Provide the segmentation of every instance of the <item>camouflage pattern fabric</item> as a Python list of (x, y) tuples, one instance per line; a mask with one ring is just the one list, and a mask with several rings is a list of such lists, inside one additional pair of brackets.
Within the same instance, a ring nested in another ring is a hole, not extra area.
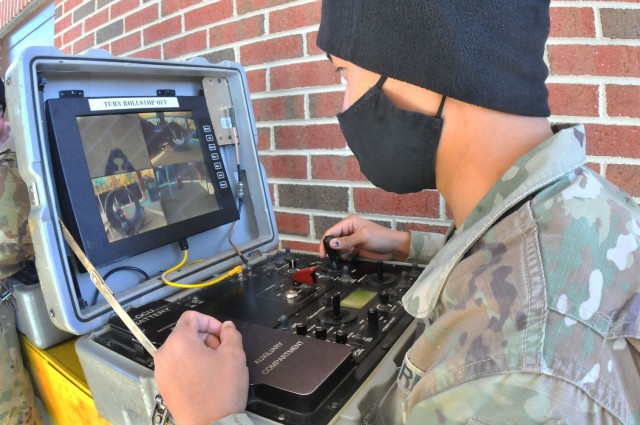
[[(4, 291), (6, 279), (21, 268), (21, 263), (31, 258), (33, 251), (27, 221), (30, 207), (26, 187), (19, 176), (14, 152), (5, 152), (0, 155), (0, 292)], [(33, 390), (28, 373), (23, 364), (15, 324), (15, 311), (9, 302), (0, 303), (0, 424), (38, 424), (42, 422), (35, 401)]]
[(41, 424), (42, 422), (35, 400), (32, 386), (29, 375), (23, 364), (15, 323), (15, 312), (8, 302), (0, 304), (0, 378), (1, 382), (0, 393), (0, 424), (15, 425), (30, 425)]
[[(403, 400), (406, 423), (471, 424), (565, 424), (640, 424), (640, 209), (635, 201), (585, 166), (585, 130), (580, 126), (565, 128), (519, 160), (491, 190), (430, 263), (403, 301), (409, 312), (429, 324), (407, 354), (397, 382)], [(412, 240), (412, 257), (422, 257), (420, 236), (415, 234)]]
[(30, 210), (30, 205), (27, 188), (19, 175), (16, 161), (15, 152), (6, 151), (0, 154), (0, 279), (5, 279), (19, 270), (23, 262), (33, 258), (33, 248), (27, 220)]

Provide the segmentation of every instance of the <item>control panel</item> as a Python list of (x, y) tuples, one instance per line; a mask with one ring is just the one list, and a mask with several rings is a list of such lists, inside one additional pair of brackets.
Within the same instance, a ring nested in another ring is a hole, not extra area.
[[(420, 266), (403, 263), (361, 260), (347, 262), (339, 260), (335, 252), (330, 249), (326, 240), (328, 258), (320, 259), (315, 255), (284, 250), (276, 252), (251, 268), (216, 285), (200, 289), (174, 301), (161, 300), (127, 311), (158, 348), (168, 336), (182, 312), (190, 309), (211, 315), (221, 320), (232, 320), (243, 335), (243, 341), (250, 377), (249, 411), (281, 423), (302, 424), (326, 424), (353, 394), (394, 344), (413, 319), (402, 307), (401, 298), (423, 270)], [(119, 319), (113, 317), (107, 331), (95, 337), (97, 342), (142, 365), (153, 369), (153, 360), (135, 340)]]

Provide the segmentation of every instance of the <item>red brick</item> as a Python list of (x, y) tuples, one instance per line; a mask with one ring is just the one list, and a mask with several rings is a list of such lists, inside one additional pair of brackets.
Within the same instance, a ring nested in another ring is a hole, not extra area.
[(319, 243), (297, 241), (287, 240), (281, 235), (280, 242), (282, 249), (288, 248), (292, 250), (313, 253), (318, 253), (319, 247)]
[(451, 210), (450, 205), (446, 204), (446, 201), (445, 203), (445, 217), (448, 219), (453, 221), (454, 219), (453, 213)]
[(276, 205), (275, 198), (275, 194), (276, 188), (274, 184), (269, 184), (269, 189), (270, 197), (272, 204), (272, 205)]
[(414, 223), (410, 222), (408, 223), (398, 223), (397, 230), (405, 231), (409, 231), (430, 232), (435, 233), (446, 234), (447, 230), (448, 230), (448, 226), (444, 225), (432, 225), (420, 223)]
[(161, 3), (162, 16), (166, 16), (180, 11), (188, 7), (201, 2), (201, 0), (163, 0)]
[(83, 0), (68, 0), (64, 1), (63, 6), (64, 13), (67, 13), (71, 11), (80, 5), (85, 1)]
[(292, 235), (303, 236), (310, 236), (310, 218), (308, 215), (279, 212), (275, 212), (276, 224), (279, 232)]
[(317, 37), (318, 33), (319, 32), (315, 31), (314, 32), (308, 33), (306, 37), (307, 43), (307, 54), (311, 56), (312, 55), (324, 55), (326, 56), (324, 51), (317, 46)]
[(62, 40), (64, 45), (69, 44), (74, 41), (81, 37), (82, 33), (82, 22), (80, 22), (69, 29), (62, 34)]
[(611, 164), (607, 166), (606, 173), (606, 178), (613, 183), (629, 194), (634, 197), (640, 197), (640, 166), (634, 165), (625, 165)]
[(54, 23), (54, 34), (59, 35), (61, 34), (66, 30), (72, 25), (72, 14), (68, 14)]
[(119, 0), (118, 2), (112, 3), (110, 7), (111, 11), (111, 20), (119, 16), (129, 12), (139, 7), (140, 5), (140, 0)]
[(85, 33), (94, 30), (98, 27), (108, 22), (109, 20), (109, 9), (104, 9), (88, 17), (84, 21), (84, 29)]
[(321, 125), (283, 126), (279, 126), (275, 128), (275, 140), (276, 148), (281, 149), (340, 149), (345, 148), (346, 142), (337, 124), (323, 124)]
[(262, 92), (266, 91), (266, 69), (259, 69), (257, 70), (247, 71), (246, 76), (247, 74), (247, 79), (249, 87), (250, 93), (255, 93)]
[(598, 116), (598, 86), (593, 85), (571, 84), (548, 84), (549, 94), (549, 104), (552, 114), (557, 115), (584, 116)]
[(271, 33), (286, 31), (308, 26), (319, 24), (320, 20), (321, 4), (320, 0), (315, 2), (309, 3), (278, 10), (269, 13), (269, 28)]
[(632, 46), (600, 46), (578, 45), (548, 45), (548, 54), (551, 73), (558, 75), (583, 75), (640, 77), (640, 47)]
[(54, 39), (54, 46), (59, 49), (61, 49), (62, 52), (66, 54), (69, 54), (70, 52), (68, 48), (63, 48), (62, 36), (55, 36)]
[(586, 166), (591, 169), (598, 174), (600, 174), (601, 170), (600, 164), (588, 162), (587, 161)]
[(206, 29), (198, 32), (186, 35), (180, 38), (166, 42), (163, 46), (163, 56), (165, 59), (169, 59), (195, 52), (199, 52), (206, 49), (207, 45), (207, 38)]
[(245, 13), (279, 5), (286, 3), (292, 0), (237, 0), (237, 8), (239, 14), (245, 14)]
[(344, 91), (336, 91), (338, 92), (317, 93), (309, 95), (309, 110), (311, 118), (329, 117), (333, 117), (342, 111), (344, 95)]
[(256, 122), (264, 121), (299, 119), (304, 119), (304, 97), (300, 95), (296, 96), (287, 96), (271, 98), (253, 99), (252, 102)]
[(276, 156), (266, 155), (262, 155), (260, 159), (265, 169), (266, 173), (269, 178), (279, 178), (302, 179), (307, 179), (307, 157), (299, 155), (295, 156), (291, 155)]
[(182, 26), (181, 17), (177, 16), (166, 20), (160, 21), (145, 29), (143, 33), (144, 43), (149, 44), (159, 40), (165, 39), (182, 32)]
[(324, 155), (312, 156), (311, 162), (312, 174), (312, 179), (327, 180), (367, 181), (366, 177), (361, 172), (357, 159), (352, 156)]
[(549, 37), (595, 37), (595, 22), (594, 13), (592, 8), (556, 7), (552, 7), (550, 10), (551, 24)]
[(240, 53), (241, 62), (244, 66), (271, 62), (284, 59), (288, 59), (302, 56), (302, 39), (300, 35), (292, 35), (283, 37), (253, 43), (240, 47)]
[(418, 193), (399, 195), (387, 192), (380, 189), (358, 188), (353, 188), (353, 199), (355, 210), (360, 213), (368, 213), (394, 215), (428, 217), (439, 218), (439, 202), (440, 198), (437, 191), (423, 191)]
[(640, 86), (610, 85), (606, 85), (607, 113), (608, 116), (616, 116), (640, 118)]
[(616, 156), (628, 158), (640, 158), (640, 126), (626, 126), (589, 124), (585, 126), (587, 143), (586, 144), (588, 154), (598, 156)]
[(125, 18), (125, 31), (132, 31), (132, 30), (158, 20), (158, 7), (155, 3), (134, 13), (130, 15)]
[(141, 47), (141, 32), (137, 32), (113, 41), (112, 40), (111, 47), (111, 53), (114, 55), (122, 55), (126, 53)]
[(154, 46), (134, 53), (129, 56), (137, 58), (154, 59), (162, 59), (162, 51), (161, 46)]
[(339, 84), (341, 80), (339, 73), (337, 73), (333, 64), (327, 60), (316, 61), (275, 67), (271, 68), (270, 78), (272, 90), (277, 90), (293, 88)]
[(257, 146), (259, 150), (266, 150), (270, 149), (270, 144), (271, 129), (266, 127), (261, 127), (263, 128), (258, 128), (258, 144)]
[(211, 47), (219, 46), (239, 41), (242, 41), (258, 37), (265, 34), (264, 21), (264, 15), (258, 15), (252, 17), (210, 28), (209, 42)]
[(229, 18), (233, 15), (233, 5), (231, 0), (223, 0), (195, 9), (189, 11), (184, 14), (185, 20), (185, 29), (186, 31), (200, 27), (210, 25), (221, 20)]
[(75, 54), (81, 53), (91, 48), (95, 45), (95, 33), (92, 33), (74, 42), (72, 52)]

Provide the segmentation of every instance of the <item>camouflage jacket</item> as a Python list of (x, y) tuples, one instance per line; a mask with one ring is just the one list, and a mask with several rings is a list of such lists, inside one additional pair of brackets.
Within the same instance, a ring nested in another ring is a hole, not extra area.
[[(27, 223), (30, 206), (26, 187), (19, 176), (14, 152), (6, 151), (0, 154), (0, 293), (5, 290), (6, 279), (21, 268), (21, 264), (32, 257), (32, 245)], [(29, 425), (42, 423), (37, 407), (28, 373), (23, 364), (15, 323), (15, 313), (13, 307), (7, 301), (0, 304), (0, 383), (0, 424), (20, 424)]]
[(0, 279), (5, 279), (19, 270), (23, 262), (33, 258), (33, 249), (30, 232), (28, 226), (28, 216), (31, 209), (26, 186), (19, 175), (15, 153), (10, 151), (5, 151), (0, 154)]
[[(429, 322), (406, 356), (397, 381), (407, 424), (437, 424), (614, 424), (640, 424), (640, 209), (634, 200), (585, 166), (585, 130), (578, 126), (563, 129), (517, 161), (491, 190), (435, 256), (403, 301), (407, 310), (421, 321)], [(421, 234), (412, 234), (412, 257), (423, 257)]]

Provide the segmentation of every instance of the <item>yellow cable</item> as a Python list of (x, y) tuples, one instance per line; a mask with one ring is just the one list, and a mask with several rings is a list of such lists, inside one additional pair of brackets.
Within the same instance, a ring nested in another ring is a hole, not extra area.
[[(209, 281), (190, 284), (175, 282), (171, 281), (166, 278), (167, 275), (183, 266), (188, 256), (188, 250), (184, 250), (183, 260), (178, 264), (162, 273), (161, 278), (165, 284), (175, 287), (182, 288), (200, 288), (213, 285), (234, 275), (238, 274), (242, 272), (242, 266), (238, 265), (226, 273), (216, 278)], [(191, 264), (201, 260), (196, 260), (189, 263)]]

